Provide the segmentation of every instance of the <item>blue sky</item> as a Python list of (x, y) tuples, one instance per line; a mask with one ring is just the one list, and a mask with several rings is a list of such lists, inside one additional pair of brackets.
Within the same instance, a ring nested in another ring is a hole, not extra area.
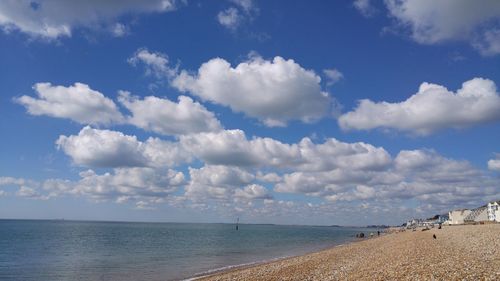
[(0, 172), (0, 218), (55, 218), (109, 220), (227, 222), (238, 216), (247, 222), (354, 225), (401, 222), (413, 216), (423, 217), (461, 207), (475, 207), (500, 197), (500, 147), (500, 98), (497, 87), (500, 75), (500, 5), (495, 1), (392, 1), (263, 1), (241, 0), (219, 1), (95, 1), (75, 2), (39, 0), (0, 3), (0, 36), (2, 71), (0, 78), (1, 149)]

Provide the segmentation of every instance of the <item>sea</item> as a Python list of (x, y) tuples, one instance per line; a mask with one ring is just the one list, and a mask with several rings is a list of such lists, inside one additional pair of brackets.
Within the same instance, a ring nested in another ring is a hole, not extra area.
[(369, 233), (378, 230), (352, 227), (240, 224), (237, 231), (234, 224), (106, 222), (53, 220), (0, 220), (0, 280), (35, 280), (40, 281), (71, 280), (182, 280), (237, 266), (252, 264), (311, 252), (350, 242), (355, 239), (355, 234), (360, 232)]

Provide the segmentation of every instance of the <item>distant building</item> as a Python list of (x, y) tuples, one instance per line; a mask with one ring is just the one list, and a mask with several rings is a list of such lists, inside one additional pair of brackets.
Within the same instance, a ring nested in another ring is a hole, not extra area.
[(408, 228), (412, 228), (422, 226), (422, 220), (420, 219), (414, 219), (407, 221), (406, 226)]
[(487, 205), (483, 205), (485, 206), (482, 206), (472, 210), (471, 211), (464, 219), (464, 223), (468, 223), (481, 222), (488, 221), (488, 212)]
[(442, 214), (438, 216), (437, 221), (438, 224), (442, 224), (448, 221), (449, 219), (449, 214)]
[(491, 221), (500, 222), (500, 201), (494, 201), (487, 204), (487, 212), (488, 220)]
[(449, 212), (449, 224), (452, 225), (460, 224), (464, 224), (464, 219), (473, 211), (466, 209), (461, 209), (457, 210), (454, 210)]

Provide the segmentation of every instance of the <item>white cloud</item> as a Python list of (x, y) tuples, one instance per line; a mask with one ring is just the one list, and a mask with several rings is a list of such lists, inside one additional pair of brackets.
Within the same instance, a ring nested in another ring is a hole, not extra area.
[(147, 200), (161, 202), (161, 200), (170, 196), (181, 186), (185, 183), (184, 174), (170, 169), (146, 168), (117, 168), (110, 172), (102, 174), (98, 174), (91, 170), (80, 172), (80, 179), (76, 181), (63, 180), (59, 179), (49, 179), (30, 188), (21, 185), (17, 194), (18, 196), (29, 197), (37, 199), (48, 199), (53, 197), (69, 195), (74, 196), (84, 196), (89, 198), (94, 201), (105, 201), (110, 200), (119, 203), (123, 203), (129, 201)]
[(327, 79), (327, 85), (331, 86), (332, 85), (338, 82), (344, 78), (344, 77), (343, 73), (338, 70), (334, 68), (332, 69), (324, 69), (323, 72)]
[(248, 12), (256, 8), (255, 4), (253, 0), (229, 0), (229, 1), (238, 6), (245, 11)]
[(236, 189), (235, 192), (234, 196), (239, 199), (247, 200), (262, 199), (271, 199), (272, 197), (269, 192), (266, 188), (260, 185), (255, 184), (251, 184), (241, 189)]
[(461, 89), (454, 93), (442, 86), (428, 83), (422, 83), (418, 92), (405, 101), (399, 103), (375, 102), (368, 100), (361, 100), (358, 106), (355, 110), (342, 115), (338, 121), (341, 128), (347, 130), (351, 129), (364, 130), (379, 128), (387, 128), (409, 132), (419, 135), (427, 135), (446, 128), (463, 128), (484, 123), (500, 120), (500, 97), (497, 92), (495, 83), (489, 79), (476, 78), (464, 82)]
[(390, 165), (383, 169), (362, 170), (345, 167), (337, 167), (327, 171), (296, 171), (283, 175), (283, 180), (275, 185), (274, 190), (278, 192), (295, 193), (321, 197), (328, 201), (343, 202), (359, 201), (374, 204), (382, 204), (382, 202), (412, 200), (417, 201), (422, 207), (425, 203), (430, 209), (435, 208), (447, 209), (457, 206), (466, 206), (484, 203), (486, 197), (493, 199), (500, 196), (498, 189), (499, 180), (475, 168), (468, 162), (446, 158), (430, 150), (412, 150), (410, 151), (401, 151)]
[[(52, 196), (45, 194), (39, 193), (40, 183), (32, 180), (20, 178), (6, 177), (0, 177), (0, 187), (4, 186), (11, 187), (17, 187), (18, 189), (14, 194), (17, 196), (23, 197), (31, 199), (42, 200), (47, 200)], [(0, 190), (0, 196), (6, 195), (8, 193), (3, 190)]]
[(498, 29), (494, 29), (486, 31), (485, 31), (482, 37), (473, 42), (473, 46), (484, 56), (491, 56), (495, 55), (500, 54), (500, 28), (496, 28)]
[[(333, 139), (327, 139), (324, 143), (315, 144), (308, 138), (304, 138), (298, 143), (288, 144), (269, 138), (263, 138), (255, 137), (249, 140), (242, 130), (224, 130), (215, 132), (180, 135), (178, 142), (165, 141), (157, 138), (149, 138), (143, 142), (134, 137), (116, 131), (95, 129), (88, 126), (83, 128), (78, 135), (60, 136), (56, 143), (59, 149), (72, 158), (73, 162), (78, 165), (94, 167), (149, 167), (174, 166), (190, 162), (196, 158), (210, 165), (221, 165), (254, 168), (266, 167), (271, 168), (297, 169), (303, 171), (324, 171), (336, 168), (347, 168), (363, 170), (380, 170), (386, 168), (392, 161), (390, 156), (383, 148), (360, 142), (354, 143), (346, 143)], [(265, 175), (260, 173), (259, 180), (275, 183), (280, 177), (275, 173), (271, 172)]]
[[(274, 184), (274, 191), (280, 193), (293, 193), (317, 197), (340, 204), (368, 204), (389, 210), (390, 202), (415, 201), (429, 210), (433, 208), (451, 208), (456, 205), (475, 204), (483, 200), (500, 196), (497, 179), (482, 171), (475, 169), (469, 162), (446, 158), (431, 150), (403, 150), (393, 159), (383, 148), (364, 143), (345, 143), (331, 138), (321, 143), (314, 143), (306, 137), (297, 143), (288, 144), (269, 138), (254, 137), (248, 140), (243, 131), (233, 130), (185, 135), (180, 136), (178, 142), (170, 142), (151, 138), (144, 142), (122, 133), (85, 127), (77, 136), (61, 137), (58, 144), (78, 165), (115, 168), (112, 173), (98, 175), (92, 171), (82, 172), (80, 181), (47, 180), (41, 184), (13, 178), (0, 178), (0, 185), (16, 185), (29, 187), (37, 198), (42, 199), (65, 195), (86, 196), (96, 200), (112, 200), (118, 203), (135, 202), (137, 207), (152, 208), (157, 204), (166, 203), (221, 212), (254, 212), (254, 208), (265, 208), (260, 211), (272, 213), (271, 206), (282, 208), (273, 203), (265, 207), (261, 205), (274, 196), (267, 188), (257, 183)], [(165, 168), (183, 163), (190, 163), (195, 158), (205, 165), (200, 168), (189, 167), (189, 180), (184, 180), (184, 174), (170, 170), (165, 176)], [(179, 186), (184, 186), (184, 194), (172, 196)], [(27, 196), (31, 193), (27, 188), (22, 193)]]
[(260, 171), (258, 171), (258, 173), (256, 175), (256, 179), (262, 182), (276, 183), (281, 181), (283, 179), (278, 174), (273, 172), (269, 173), (264, 173)]
[(208, 165), (199, 169), (189, 168), (190, 180), (189, 184), (185, 188), (185, 196), (190, 199), (196, 201), (211, 199), (226, 200), (230, 200), (236, 188), (240, 186), (250, 184), (254, 179), (254, 175), (240, 168), (217, 165)]
[(143, 144), (143, 152), (144, 156), (148, 159), (148, 166), (157, 167), (161, 167), (165, 166), (170, 167), (178, 166), (184, 163), (190, 163), (192, 160), (192, 156), (191, 152), (185, 150), (179, 143), (166, 141), (156, 138), (149, 137)]
[(378, 11), (373, 5), (372, 1), (370, 0), (356, 0), (353, 2), (353, 6), (365, 17), (373, 17)]
[(119, 98), (120, 103), (128, 109), (133, 115), (127, 118), (127, 122), (145, 130), (154, 132), (165, 135), (179, 135), (193, 133), (215, 131), (221, 130), (221, 125), (212, 112), (208, 111), (204, 106), (197, 102), (186, 96), (178, 96), (178, 103), (169, 100), (151, 96), (146, 97), (142, 99), (136, 96), (132, 96), (127, 92), (121, 91)]
[(427, 182), (442, 183), (465, 182), (469, 181), (472, 178), (479, 178), (479, 171), (473, 168), (473, 167), (468, 161), (460, 161), (446, 158), (431, 150), (401, 150), (394, 161), (395, 168), (397, 172), (408, 177), (413, 177)]
[(212, 59), (202, 65), (194, 76), (183, 70), (172, 82), (172, 85), (182, 92), (189, 92), (207, 101), (230, 107), (234, 112), (242, 112), (251, 117), (257, 118), (268, 126), (285, 126), (289, 120), (300, 120), (304, 122), (313, 122), (327, 115), (332, 108), (332, 99), (326, 92), (322, 91), (320, 84), (321, 78), (311, 70), (306, 70), (292, 60), (286, 60), (280, 57), (276, 57), (271, 61), (265, 60), (259, 57), (253, 57), (233, 68), (230, 63), (220, 58)]
[(456, 0), (433, 1), (431, 0), (386, 0), (385, 3), (391, 16), (396, 19), (399, 25), (408, 29), (412, 39), (421, 44), (435, 44), (455, 40), (468, 41), (480, 51), (483, 55), (491, 55), (498, 54), (500, 50), (495, 47), (499, 45), (500, 39), (499, 34), (491, 33), (500, 18), (500, 2), (494, 0), (480, 1)]
[(127, 60), (131, 65), (136, 66), (141, 64), (145, 66), (146, 71), (146, 75), (152, 75), (159, 79), (170, 78), (174, 77), (177, 73), (177, 68), (169, 66), (169, 59), (167, 55), (160, 52), (151, 52), (145, 48), (140, 48)]
[(128, 27), (123, 24), (119, 23), (115, 23), (110, 29), (111, 33), (116, 37), (123, 37), (129, 33), (129, 31)]
[[(26, 107), (29, 114), (36, 115), (46, 115), (59, 118), (67, 118), (82, 124), (102, 124), (109, 125), (115, 123), (128, 123), (148, 131), (166, 135), (174, 135), (221, 130), (221, 125), (213, 113), (209, 111), (199, 103), (186, 96), (179, 96), (177, 103), (169, 100), (152, 96), (148, 96), (141, 99), (125, 91), (119, 91), (119, 102), (131, 112), (133, 116), (124, 117), (114, 102), (99, 92), (91, 89), (88, 85), (77, 83), (70, 87), (58, 86), (53, 86), (49, 83), (37, 83), (34, 87), (39, 99), (28, 96), (22, 96), (13, 100)], [(159, 72), (163, 71), (161, 67), (157, 69), (153, 67)]]
[(252, 166), (260, 164), (262, 155), (254, 153), (253, 154), (252, 147), (247, 140), (243, 131), (239, 130), (226, 130), (216, 133), (204, 133), (180, 136), (180, 143), (186, 150), (192, 152), (198, 158), (209, 164), (220, 165), (245, 166)]
[(71, 193), (88, 196), (96, 200), (101, 200), (108, 199), (113, 200), (121, 198), (162, 198), (168, 196), (177, 190), (185, 181), (184, 175), (180, 172), (172, 170), (168, 170), (148, 168), (118, 168), (113, 170), (113, 173), (107, 173), (100, 175), (91, 170), (80, 173), (81, 178), (72, 188)]
[[(11, 185), (18, 186), (19, 188), (15, 195), (33, 199), (46, 200), (53, 197), (69, 195), (74, 196), (84, 196), (96, 201), (105, 201), (110, 200), (119, 203), (123, 203), (129, 201), (147, 200), (160, 203), (166, 198), (170, 196), (181, 186), (186, 183), (183, 173), (169, 169), (139, 168), (117, 168), (110, 172), (102, 174), (97, 174), (92, 170), (84, 171), (80, 173), (80, 179), (76, 181), (63, 180), (59, 179), (49, 179), (40, 183), (21, 179), (10, 179)], [(29, 186), (23, 185), (27, 182), (32, 182)]]
[(23, 197), (34, 198), (39, 198), (40, 195), (39, 194), (36, 190), (30, 187), (22, 186), (21, 185), (18, 191), (17, 191), (16, 195)]
[[(409, 214), (415, 214), (403, 208), (408, 201), (416, 203), (420, 212), (427, 213), (444, 211), (458, 207), (472, 207), (497, 198), (500, 194), (498, 190), (499, 179), (474, 168), (469, 162), (446, 158), (431, 150), (403, 150), (388, 164), (382, 166), (366, 168), (362, 163), (357, 166), (344, 165), (324, 166), (325, 170), (301, 170), (300, 166), (294, 167), (271, 167), (284, 175), (279, 176), (275, 173), (263, 173), (254, 167), (246, 168), (207, 164), (200, 168), (189, 168), (190, 179), (187, 181), (182, 173), (170, 169), (142, 167), (130, 168), (117, 168), (108, 173), (98, 174), (91, 170), (80, 172), (81, 180), (73, 181), (52, 179), (39, 183), (23, 179), (0, 177), (0, 185), (12, 185), (20, 187), (16, 195), (36, 199), (47, 199), (59, 196), (83, 196), (96, 201), (113, 201), (117, 203), (133, 203), (136, 208), (154, 209), (157, 204), (166, 204), (232, 216), (243, 213), (247, 216), (277, 216), (294, 214), (298, 217), (306, 214), (313, 217), (320, 215), (339, 214), (349, 215), (352, 208), (370, 208), (374, 215), (393, 212)], [(264, 178), (275, 181), (274, 191), (281, 193), (294, 193), (317, 197), (324, 200), (320, 204), (274, 200), (273, 195), (266, 187), (256, 184)], [(335, 158), (342, 154), (340, 148), (337, 154), (324, 155), (325, 158)], [(175, 195), (181, 186), (184, 186), (184, 194)]]
[(219, 23), (220, 24), (225, 27), (232, 30), (236, 29), (241, 22), (242, 21), (242, 17), (237, 9), (233, 7), (231, 7), (219, 12), (217, 15), (217, 19)]
[(123, 121), (123, 117), (114, 102), (99, 92), (92, 89), (87, 84), (76, 83), (72, 86), (67, 87), (63, 86), (54, 86), (49, 83), (36, 83), (33, 88), (36, 91), (38, 98), (34, 98), (26, 95), (14, 99), (14, 101), (26, 107), (29, 114), (36, 115), (45, 115), (60, 118), (68, 118), (76, 122), (83, 124), (104, 124), (119, 123)]
[(500, 173), (500, 156), (498, 153), (496, 159), (490, 159), (487, 164), (488, 164), (488, 169), (492, 170), (493, 171), (499, 171)]
[(150, 138), (145, 142), (138, 141), (136, 137), (123, 134), (123, 133), (114, 131), (94, 129), (87, 126), (82, 129), (78, 135), (64, 136), (60, 136), (56, 142), (58, 148), (63, 150), (67, 155), (71, 157), (74, 163), (78, 165), (92, 167), (143, 167), (148, 166), (152, 167), (169, 166), (174, 166), (191, 160), (189, 154), (176, 144), (154, 138)]
[(332, 138), (320, 144), (313, 143), (308, 137), (295, 144), (288, 144), (269, 138), (254, 137), (248, 141), (244, 132), (240, 130), (227, 130), (216, 133), (205, 133), (181, 136), (180, 143), (185, 150), (192, 152), (194, 156), (208, 164), (253, 167), (269, 167), (291, 169), (306, 171), (324, 171), (336, 168), (343, 168), (365, 170), (378, 170), (383, 169), (391, 164), (391, 158), (385, 149), (361, 142), (353, 143), (344, 143)]
[(372, 180), (375, 180), (386, 173), (386, 171), (364, 171), (347, 168), (332, 168), (331, 170), (323, 171), (295, 171), (291, 173), (283, 175), (283, 181), (275, 185), (275, 191), (279, 192), (304, 194), (314, 196), (328, 197), (330, 195), (340, 193), (350, 189), (359, 184), (363, 184), (370, 185)]
[(78, 27), (88, 27), (92, 28), (111, 24), (119, 17), (126, 14), (131, 14), (173, 11), (176, 7), (176, 0), (149, 0), (143, 1), (129, 0), (123, 1), (119, 0), (103, 1), (98, 0), (84, 1), (48, 0), (38, 0), (32, 1), (22, 0), (20, 1), (0, 1), (0, 25), (6, 31), (18, 30), (31, 36), (49, 39), (53, 39), (71, 36), (74, 29)]
[(30, 186), (38, 184), (36, 182), (28, 180), (22, 178), (6, 177), (0, 177), (0, 186), (19, 185), (30, 185)]
[(334, 202), (339, 201), (344, 201), (365, 200), (374, 198), (376, 194), (376, 190), (373, 188), (369, 186), (361, 185), (359, 185), (354, 189), (349, 192), (343, 192), (327, 196), (327, 200)]
[(127, 136), (120, 132), (104, 130), (93, 129), (87, 126), (82, 129), (77, 136), (60, 136), (56, 142), (57, 146), (73, 159), (75, 164), (86, 166), (106, 167), (135, 166), (147, 166), (147, 159), (141, 151), (143, 144), (137, 140), (136, 136)]
[(234, 31), (244, 22), (252, 19), (259, 11), (253, 0), (229, 0), (234, 6), (224, 9), (217, 14), (217, 21), (224, 27)]

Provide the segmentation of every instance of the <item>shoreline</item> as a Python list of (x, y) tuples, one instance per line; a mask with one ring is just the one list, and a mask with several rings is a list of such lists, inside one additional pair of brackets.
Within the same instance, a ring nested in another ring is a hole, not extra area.
[(409, 231), (384, 234), (378, 237), (355, 240), (326, 249), (303, 255), (239, 267), (235, 267), (220, 271), (196, 277), (190, 280), (337, 280), (486, 280), (500, 280), (500, 224), (490, 224), (488, 225), (466, 225), (431, 229), (427, 231)]
[(331, 250), (340, 247), (369, 240), (377, 239), (389, 234), (382, 231), (380, 236), (360, 238), (354, 237), (351, 241), (347, 241), (343, 243), (325, 247), (321, 249), (306, 252), (301, 254), (295, 255), (285, 256), (262, 260), (258, 261), (235, 265), (231, 265), (213, 269), (204, 272), (198, 273), (192, 276), (185, 279), (181, 279), (180, 281), (191, 281), (200, 280), (217, 276), (223, 274), (229, 273), (235, 271), (261, 266), (277, 262), (285, 261), (289, 259), (292, 259)]

